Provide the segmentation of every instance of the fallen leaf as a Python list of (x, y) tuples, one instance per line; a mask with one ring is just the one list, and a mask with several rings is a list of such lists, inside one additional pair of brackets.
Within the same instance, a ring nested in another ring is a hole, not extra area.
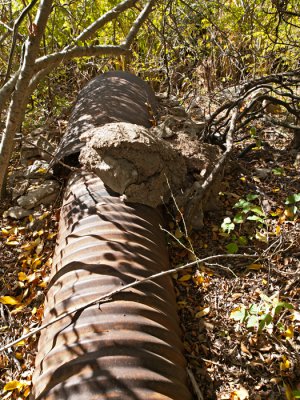
[(253, 264), (250, 264), (247, 268), (250, 270), (259, 270), (263, 267), (262, 266), (261, 264), (251, 263)]
[(186, 274), (184, 275), (177, 280), (180, 282), (184, 282), (190, 280), (192, 276), (191, 274)]
[(290, 368), (291, 364), (290, 362), (284, 354), (282, 357), (282, 361), (280, 363), (280, 370), (283, 371), (284, 371)]
[(19, 381), (15, 380), (13, 380), (9, 382), (4, 386), (3, 391), (11, 391), (17, 389), (20, 391), (23, 387), (23, 383)]
[(293, 326), (290, 326), (285, 330), (284, 334), (287, 340), (289, 340), (293, 339), (294, 335), (294, 330)]
[(1, 296), (0, 299), (0, 303), (10, 305), (16, 305), (20, 304), (20, 301), (15, 298), (11, 296)]
[(241, 350), (242, 352), (250, 356), (252, 356), (252, 355), (251, 353), (243, 342), (241, 342), (241, 346), (240, 344)]
[(200, 311), (195, 314), (195, 318), (200, 318), (209, 314), (210, 310), (210, 307), (206, 307), (204, 308)]

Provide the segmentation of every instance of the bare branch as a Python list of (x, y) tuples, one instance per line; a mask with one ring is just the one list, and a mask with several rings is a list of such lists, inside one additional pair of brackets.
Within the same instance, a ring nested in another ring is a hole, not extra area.
[(113, 55), (115, 56), (128, 54), (129, 50), (124, 47), (126, 46), (119, 46), (107, 45), (103, 46), (99, 45), (100, 46), (88, 46), (84, 47), (78, 46), (71, 48), (65, 49), (60, 52), (55, 53), (44, 56), (37, 59), (35, 63), (35, 71), (38, 71), (42, 69), (47, 68), (51, 63), (56, 65), (63, 61), (67, 61), (74, 58), (79, 57), (97, 56), (104, 55)]
[(136, 36), (138, 31), (143, 23), (151, 12), (156, 0), (150, 0), (145, 6), (133, 24), (129, 32), (123, 45), (127, 47), (128, 48), (130, 47), (133, 41)]
[(117, 6), (110, 10), (99, 18), (99, 19), (94, 22), (79, 35), (74, 39), (75, 43), (79, 41), (84, 41), (90, 38), (93, 34), (107, 23), (114, 19), (122, 12), (133, 6), (138, 0), (124, 0), (124, 1), (117, 5)]

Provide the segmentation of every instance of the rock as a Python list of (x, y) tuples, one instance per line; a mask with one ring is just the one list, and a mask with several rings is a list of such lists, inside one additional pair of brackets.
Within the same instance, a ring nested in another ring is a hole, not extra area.
[(27, 194), (20, 197), (17, 201), (18, 205), (28, 210), (33, 208), (40, 204), (51, 204), (57, 197), (60, 186), (58, 182), (53, 180), (48, 180), (38, 186), (34, 186), (30, 187)]
[(23, 195), (26, 191), (30, 185), (30, 184), (29, 180), (25, 179), (25, 177), (21, 178), (23, 179), (18, 179), (14, 181), (14, 186), (12, 190), (12, 200), (14, 200), (19, 197)]
[(3, 217), (6, 218), (6, 217), (10, 217), (14, 219), (21, 219), (26, 217), (30, 215), (31, 213), (31, 212), (21, 207), (17, 206), (10, 208), (3, 213)]
[(169, 182), (171, 190), (175, 192), (183, 186), (186, 174), (185, 160), (165, 141), (160, 139), (150, 130), (138, 125), (127, 123), (111, 123), (104, 126), (91, 129), (81, 135), (81, 139), (85, 144), (81, 151), (79, 159), (81, 164), (87, 169), (96, 173), (108, 187), (120, 194), (129, 202), (136, 202), (155, 207), (163, 202), (167, 202), (170, 196)]

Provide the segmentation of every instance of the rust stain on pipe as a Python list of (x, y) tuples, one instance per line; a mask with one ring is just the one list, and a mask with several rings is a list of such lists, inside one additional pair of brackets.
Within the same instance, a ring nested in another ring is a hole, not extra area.
[[(185, 367), (173, 286), (170, 277), (166, 276), (120, 293), (111, 302), (90, 307), (70, 317), (65, 318), (47, 328), (41, 334), (33, 379), (34, 396), (35, 400), (73, 400), (112, 399), (151, 400), (157, 399), (190, 400), (191, 395), (187, 387)], [(59, 234), (50, 286), (45, 307), (44, 323), (72, 309), (133, 281), (141, 279), (168, 268), (168, 256), (163, 233), (160, 229), (160, 217), (156, 210), (143, 205), (126, 205), (116, 196), (109, 194), (98, 177), (82, 172), (76, 172), (69, 180), (62, 207)]]

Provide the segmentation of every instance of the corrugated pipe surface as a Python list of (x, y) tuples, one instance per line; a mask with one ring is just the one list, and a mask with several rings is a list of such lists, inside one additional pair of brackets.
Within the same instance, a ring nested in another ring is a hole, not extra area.
[[(192, 399), (186, 384), (185, 361), (183, 356), (174, 291), (170, 277), (166, 276), (120, 293), (109, 302), (89, 307), (71, 317), (66, 317), (41, 332), (33, 382), (35, 399), (61, 400), (124, 399), (139, 400), (163, 399), (184, 400)], [(72, 175), (67, 186), (61, 213), (58, 242), (54, 262), (54, 268), (45, 307), (44, 324), (63, 313), (133, 281), (141, 279), (168, 268), (168, 256), (163, 233), (160, 229), (160, 217), (156, 210), (140, 205), (125, 205), (118, 197), (109, 194), (98, 177), (82, 172), (78, 172)]]

